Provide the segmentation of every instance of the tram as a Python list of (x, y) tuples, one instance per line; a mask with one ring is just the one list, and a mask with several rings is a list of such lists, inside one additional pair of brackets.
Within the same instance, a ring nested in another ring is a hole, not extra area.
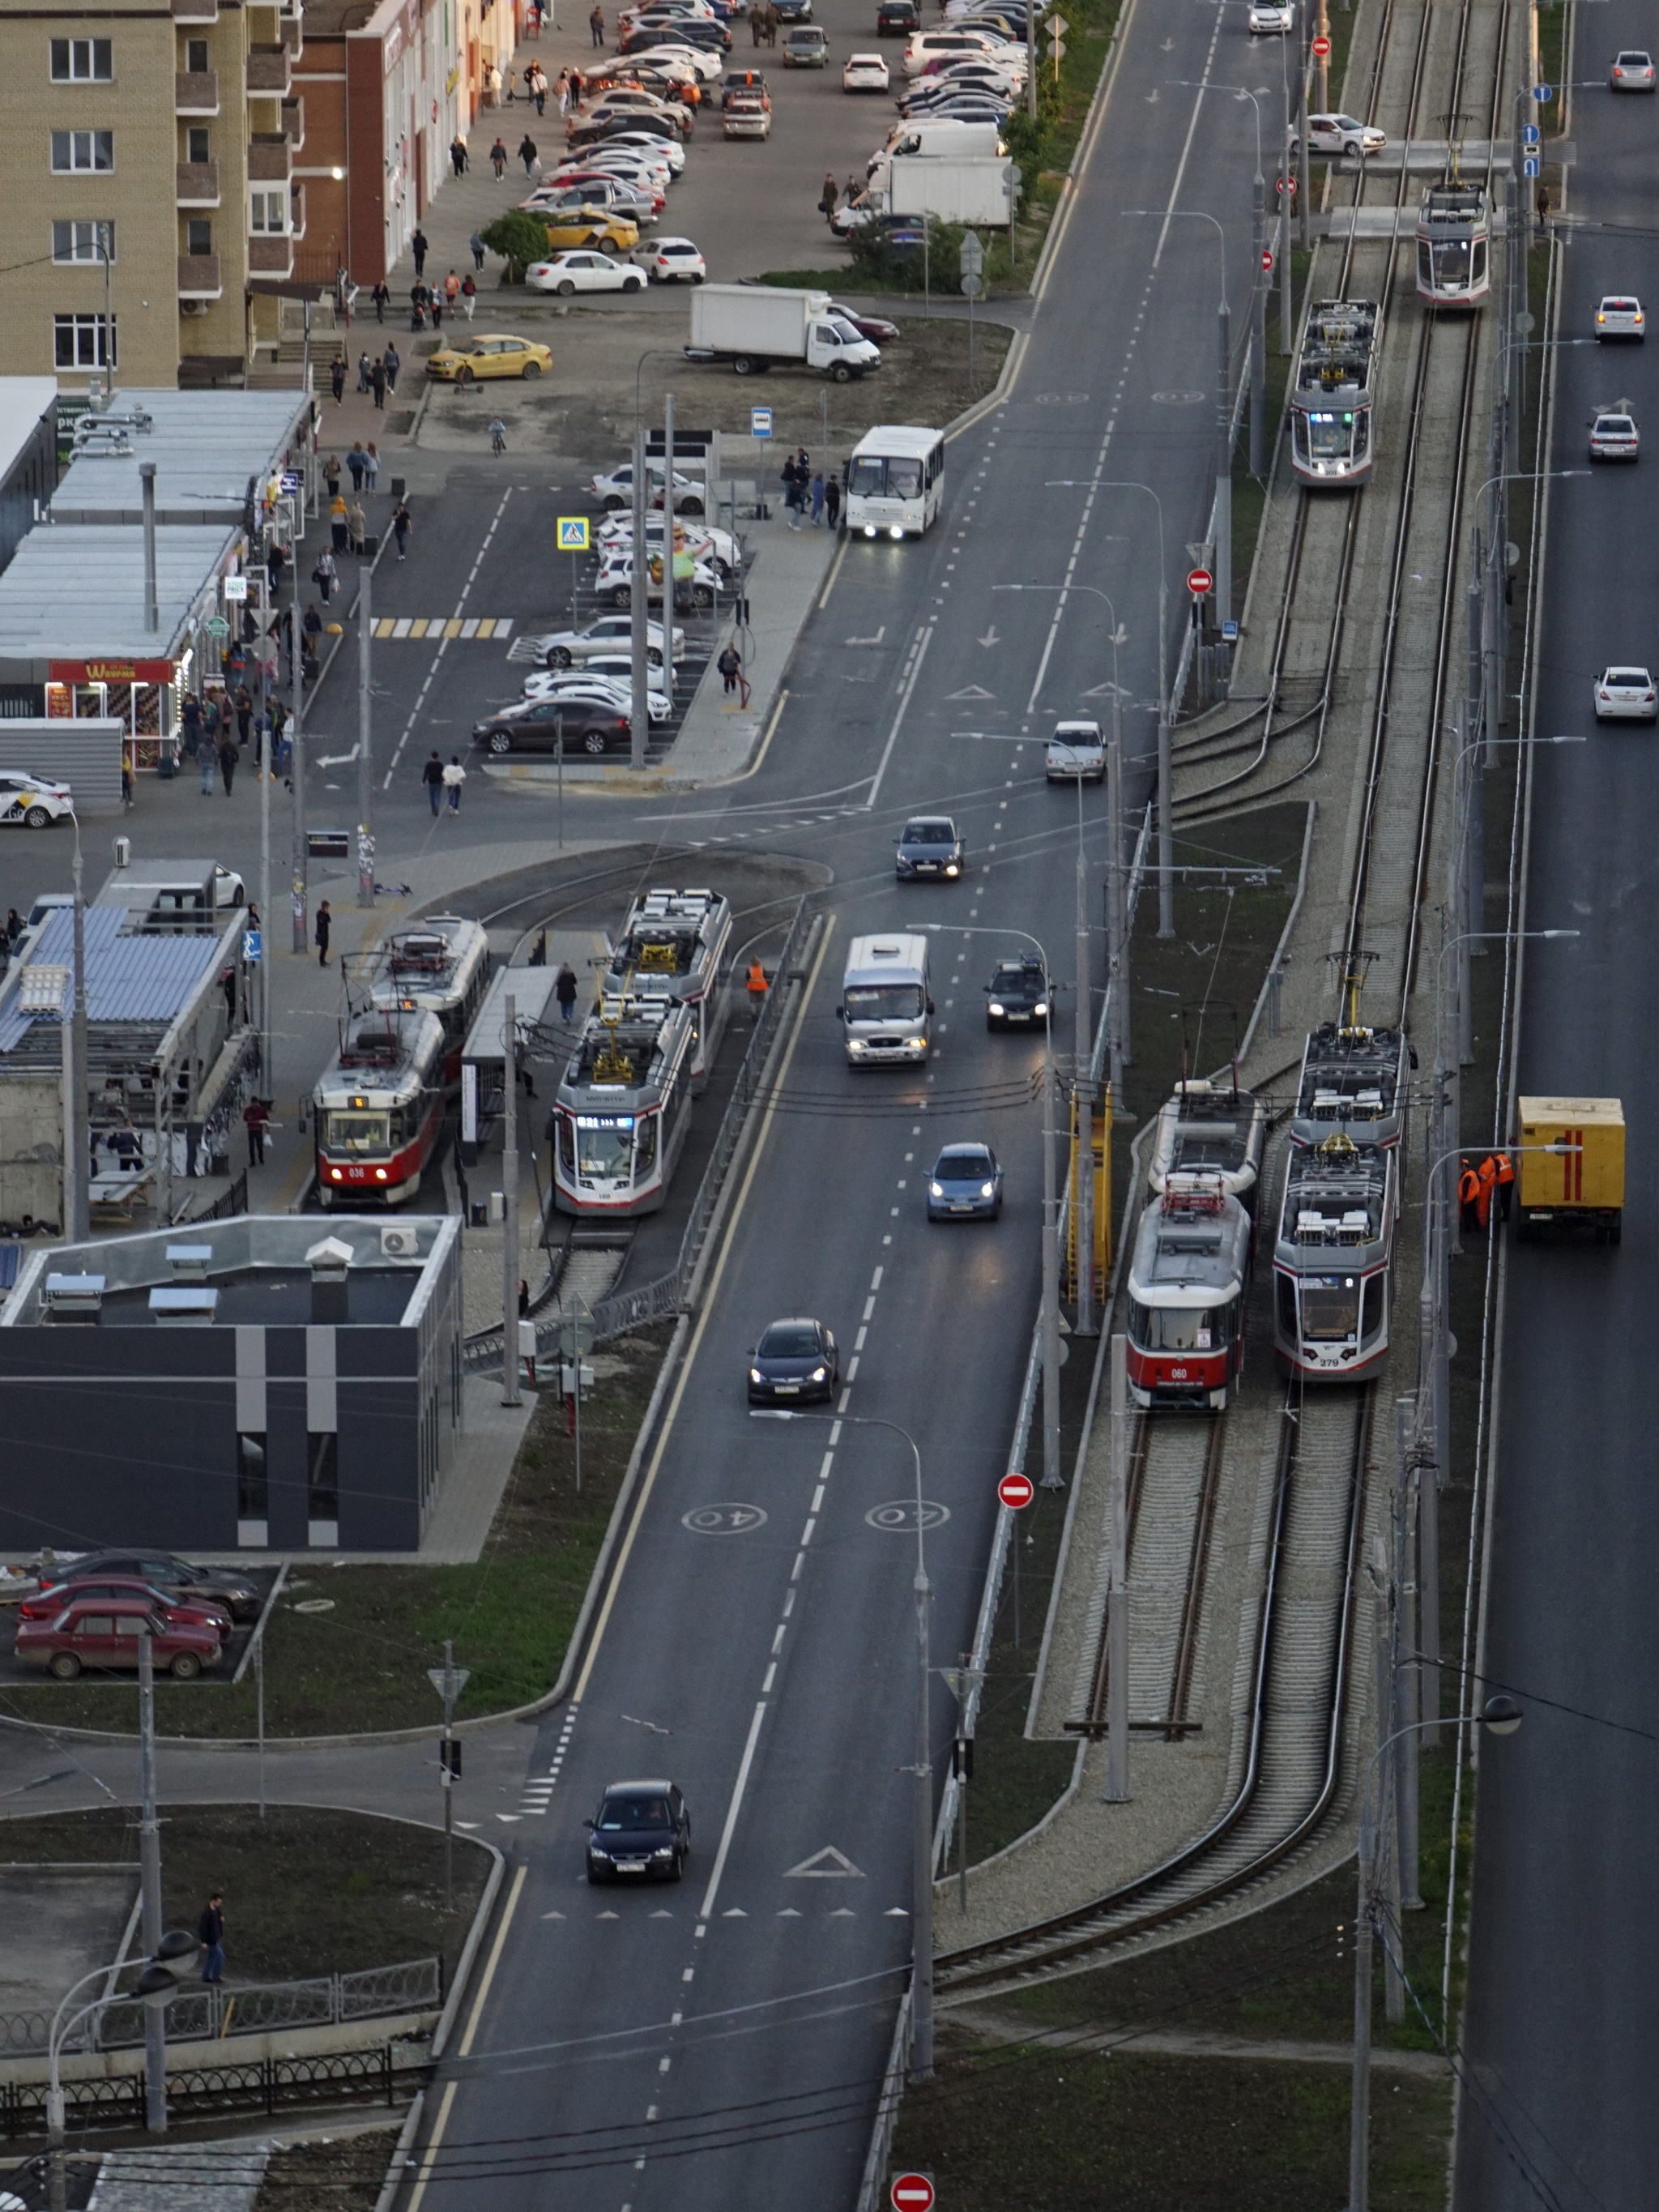
[(464, 1046), (483, 997), (490, 970), (488, 934), (481, 922), (445, 914), (430, 917), (419, 926), (393, 933), (381, 950), (369, 987), (372, 1003), (381, 1009), (424, 1010), (437, 1015), (444, 1034), (444, 1082), (452, 1087), (459, 1085)]
[(1364, 1026), (1357, 1020), (1357, 994), (1345, 1010), (1343, 1021), (1324, 1024), (1309, 1035), (1304, 1054), (1297, 1103), (1290, 1127), (1294, 1144), (1313, 1146), (1337, 1134), (1362, 1148), (1388, 1148), (1399, 1145), (1404, 1126), (1410, 1047), (1401, 1030)]
[(1236, 1395), (1243, 1365), (1245, 1340), (1245, 1302), (1254, 1247), (1254, 1222), (1240, 1199), (1224, 1188), (1220, 1174), (1168, 1176), (1160, 1194), (1143, 1210), (1129, 1274), (1127, 1375), (1131, 1398), (1138, 1407), (1221, 1410)]
[(1390, 1318), (1390, 1268), (1397, 1200), (1397, 1151), (1358, 1145), (1340, 1133), (1313, 1145), (1291, 1145), (1287, 1154), (1284, 1194), (1273, 1255), (1275, 1358), (1281, 1371), (1304, 1382), (1352, 1382), (1378, 1373), (1388, 1354)]
[(605, 990), (613, 995), (625, 988), (631, 973), (633, 988), (643, 997), (659, 992), (691, 1012), (693, 1035), (690, 1076), (693, 1095), (704, 1090), (715, 1059), (726, 1015), (726, 1000), (720, 987), (721, 971), (732, 930), (729, 900), (710, 890), (653, 888), (636, 897), (627, 915), (605, 978)]
[(440, 1017), (423, 1009), (376, 1006), (345, 1017), (337, 1053), (313, 1093), (317, 1186), (322, 1207), (399, 1205), (414, 1197), (439, 1139), (443, 1122), (446, 1036)]
[(691, 1060), (695, 1024), (692, 1011), (662, 994), (639, 995), (627, 978), (622, 991), (603, 993), (598, 1010), (588, 1020), (557, 1087), (548, 1131), (554, 1140), (555, 1200), (559, 1211), (580, 1216), (624, 1218), (660, 1209), (688, 1133), (692, 1112)]
[(1375, 385), (1381, 358), (1382, 313), (1377, 302), (1329, 300), (1312, 303), (1291, 391), (1292, 467), (1298, 479), (1310, 486), (1341, 487), (1362, 483), (1370, 475), (1373, 459), (1371, 422)]
[(1483, 182), (1454, 179), (1425, 187), (1416, 224), (1418, 297), (1435, 307), (1475, 307), (1489, 296), (1491, 230), (1486, 186)]
[(1254, 1217), (1267, 1127), (1266, 1108), (1249, 1091), (1206, 1080), (1184, 1079), (1159, 1111), (1148, 1176), (1153, 1191), (1163, 1193), (1171, 1177), (1195, 1175), (1217, 1177), (1224, 1192), (1238, 1199)]

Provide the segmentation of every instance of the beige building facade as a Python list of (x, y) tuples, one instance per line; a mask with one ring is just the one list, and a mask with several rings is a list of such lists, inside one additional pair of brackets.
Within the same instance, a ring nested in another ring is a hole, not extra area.
[(115, 387), (240, 383), (246, 369), (255, 312), (274, 323), (274, 301), (251, 297), (248, 285), (289, 281), (305, 227), (305, 193), (293, 170), (304, 136), (303, 103), (293, 92), (293, 64), (303, 46), (301, 6), (243, 6), (239, 0), (103, 0), (58, 12), (0, 0), (0, 204), (8, 208), (15, 260), (0, 328), (0, 374), (55, 374), (64, 395), (84, 394), (113, 367)]

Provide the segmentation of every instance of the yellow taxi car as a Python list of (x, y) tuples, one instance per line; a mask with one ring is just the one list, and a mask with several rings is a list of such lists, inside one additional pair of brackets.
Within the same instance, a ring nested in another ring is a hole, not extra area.
[(529, 380), (550, 371), (553, 356), (549, 346), (507, 334), (485, 333), (470, 337), (461, 344), (444, 344), (428, 357), (426, 364), (428, 377), (463, 385), (488, 379), (516, 377)]
[(630, 253), (640, 241), (637, 225), (629, 219), (596, 205), (560, 210), (546, 219), (545, 227), (550, 250), (591, 248), (614, 254)]

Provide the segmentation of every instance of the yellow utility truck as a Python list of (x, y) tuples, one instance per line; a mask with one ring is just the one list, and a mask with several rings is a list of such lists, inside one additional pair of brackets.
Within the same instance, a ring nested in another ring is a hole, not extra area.
[(1620, 1243), (1625, 1184), (1625, 1127), (1621, 1102), (1616, 1098), (1553, 1096), (1520, 1097), (1516, 1150), (1517, 1239), (1526, 1243), (1551, 1230), (1593, 1229), (1597, 1243)]

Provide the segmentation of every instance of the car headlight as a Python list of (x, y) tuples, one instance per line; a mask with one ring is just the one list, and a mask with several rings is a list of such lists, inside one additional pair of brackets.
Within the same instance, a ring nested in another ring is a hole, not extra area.
[(904, 533), (902, 527), (896, 525), (890, 527), (890, 537), (895, 541), (902, 540)]
[(765, 1379), (763, 1374), (758, 1369), (751, 1367), (749, 1376), (750, 1382), (756, 1383), (762, 1383)]
[(596, 1843), (589, 1843), (589, 1856), (593, 1858), (608, 1862), (611, 1855), (608, 1850)]
[(848, 1049), (851, 1053), (860, 1054), (866, 1051), (866, 1048), (865, 1040), (850, 1040), (848, 1043)]
[(929, 1186), (929, 1194), (935, 1198), (941, 1198), (944, 1194), (943, 1186), (936, 1181), (931, 1181)]
[(1000, 1002), (991, 1000), (988, 1006), (988, 1012), (994, 1016), (1001, 1017), (1005, 1014), (1005, 1008)]
[(959, 872), (959, 866), (957, 862), (953, 861), (946, 864), (945, 872), (947, 877), (955, 877)]
[(673, 1846), (657, 1848), (652, 1854), (654, 1860), (670, 1860), (674, 1856)]
[(908, 1042), (909, 1048), (915, 1050), (920, 1050), (925, 1048), (927, 1041), (924, 1036), (911, 1037)]
[(828, 1371), (826, 1367), (821, 1364), (813, 1370), (809, 1379), (816, 1382), (822, 1382), (827, 1379)]
[(994, 1182), (988, 1182), (981, 1186), (981, 1195), (984, 1198), (990, 1198), (994, 1195), (995, 1187)]
[(1038, 1016), (1046, 1016), (1048, 1010), (1047, 1000), (1043, 1000), (1037, 1002), (1033, 1010), (1035, 1014)]

